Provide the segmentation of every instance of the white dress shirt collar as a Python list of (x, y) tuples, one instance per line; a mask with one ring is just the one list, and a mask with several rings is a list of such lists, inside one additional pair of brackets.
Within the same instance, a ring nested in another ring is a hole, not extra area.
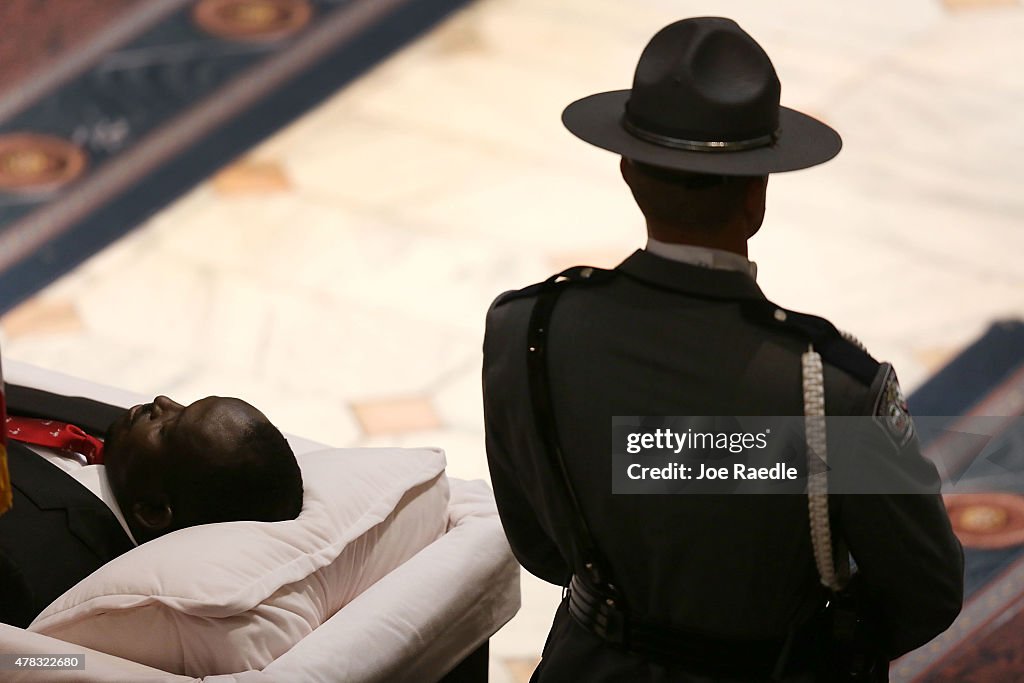
[(676, 243), (670, 243), (648, 238), (646, 251), (662, 258), (713, 269), (731, 270), (747, 274), (756, 281), (757, 271), (757, 265), (740, 254), (724, 250)]
[(134, 545), (138, 545), (128, 526), (109, 484), (106, 474), (104, 465), (87, 465), (83, 457), (61, 453), (49, 448), (28, 444), (22, 444), (27, 448), (68, 474), (106, 504), (111, 511)]

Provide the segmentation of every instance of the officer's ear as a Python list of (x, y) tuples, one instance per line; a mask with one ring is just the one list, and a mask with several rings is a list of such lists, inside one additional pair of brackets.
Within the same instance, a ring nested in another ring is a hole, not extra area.
[(629, 160), (624, 156), (620, 158), (620, 172), (624, 181), (632, 188), (631, 175), (632, 168)]
[(763, 222), (766, 206), (766, 191), (768, 176), (751, 177), (748, 180), (746, 190), (743, 199), (746, 222), (749, 227), (747, 238), (751, 237), (758, 232)]

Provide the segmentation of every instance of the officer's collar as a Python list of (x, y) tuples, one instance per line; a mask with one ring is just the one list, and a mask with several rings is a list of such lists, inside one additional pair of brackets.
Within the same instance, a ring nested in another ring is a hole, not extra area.
[(751, 278), (756, 280), (757, 272), (757, 265), (743, 255), (728, 250), (678, 243), (663, 242), (649, 237), (645, 250), (659, 257), (690, 264), (714, 269), (731, 270), (749, 274)]
[(629, 276), (656, 286), (678, 292), (723, 299), (765, 299), (765, 295), (748, 273), (733, 270), (715, 269), (664, 258), (643, 250), (638, 250), (617, 267), (617, 270)]

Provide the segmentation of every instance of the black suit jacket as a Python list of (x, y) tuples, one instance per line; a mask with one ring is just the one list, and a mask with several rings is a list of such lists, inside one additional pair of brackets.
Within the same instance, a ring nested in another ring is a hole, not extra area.
[[(97, 568), (134, 546), (107, 505), (66, 473), (18, 442), (8, 441), (8, 460), (13, 492), (13, 506), (0, 520), (0, 622), (24, 628), (55, 599)], [(26, 387), (6, 385), (7, 410), (10, 415), (54, 419), (74, 423), (93, 435), (102, 437), (109, 425), (123, 413), (124, 409), (83, 398), (62, 396)]]
[[(791, 325), (815, 325), (830, 333), (824, 363), (828, 415), (872, 415), (886, 367), (847, 342), (827, 322), (774, 309), (753, 280), (741, 273), (690, 266), (639, 251), (620, 265), (616, 275), (592, 284), (570, 286), (559, 298), (547, 331), (547, 356), (556, 424), (570, 476), (589, 526), (635, 616), (724, 639), (777, 639), (810, 617), (823, 601), (811, 548), (806, 495), (612, 495), (612, 416), (803, 415), (801, 357), (808, 343)], [(487, 454), (500, 516), (515, 555), (527, 570), (548, 582), (564, 585), (572, 571), (572, 537), (564, 503), (535, 426), (527, 376), (527, 329), (537, 292), (531, 288), (499, 297), (487, 315), (483, 375)], [(891, 657), (921, 644), (945, 629), (959, 611), (962, 595), (962, 554), (938, 494), (926, 495), (855, 495), (831, 498), (834, 526), (848, 543), (863, 578), (882, 611), (882, 637)], [(574, 623), (560, 607), (544, 652), (539, 681), (705, 681), (610, 648)], [(862, 449), (864, 458), (915, 458), (938, 492), (935, 470), (916, 452), (896, 453), (881, 428)], [(742, 314), (743, 310), (767, 308), (765, 321)]]

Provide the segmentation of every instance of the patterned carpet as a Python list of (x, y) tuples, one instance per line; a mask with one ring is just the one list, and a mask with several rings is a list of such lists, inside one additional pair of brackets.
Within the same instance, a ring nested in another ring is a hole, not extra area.
[(135, 0), (82, 0), (72, 3), (43, 0), (6, 0), (0, 7), (0, 223), (0, 312), (5, 311), (128, 231), (203, 178), (327, 96), (458, 7), (467, 0), (162, 0), (158, 3)]
[[(1020, 647), (1020, 634), (1024, 632), (1024, 496), (1024, 396), (1024, 321), (995, 323), (984, 335), (909, 397), (910, 410), (917, 416), (967, 416), (948, 419), (944, 431), (963, 435), (971, 432), (971, 416), (986, 416), (981, 420), (996, 427), (981, 450), (969, 449), (970, 462), (945, 469), (958, 475), (955, 491), (971, 491), (947, 496), (947, 505), (954, 528), (964, 546), (966, 562), (966, 603), (962, 613), (950, 629), (924, 647), (914, 651), (892, 666), (894, 681), (965, 682), (983, 683), (1018, 680), (1024, 665), (1024, 651)], [(935, 441), (922, 437), (924, 447), (935, 457)]]

